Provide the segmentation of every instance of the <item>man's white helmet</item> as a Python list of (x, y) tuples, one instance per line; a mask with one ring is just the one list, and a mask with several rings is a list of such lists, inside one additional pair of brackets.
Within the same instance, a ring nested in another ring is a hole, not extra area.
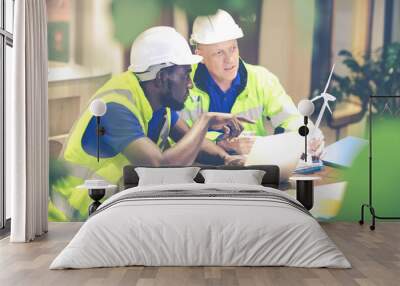
[(219, 9), (216, 14), (207, 16), (200, 16), (196, 18), (193, 24), (193, 31), (190, 39), (190, 43), (193, 44), (199, 43), (200, 44), (211, 44), (237, 39), (243, 37), (243, 32), (241, 28), (237, 25), (231, 15), (227, 12), (223, 10)]
[(130, 65), (128, 69), (137, 74), (140, 80), (144, 81), (154, 79), (158, 71), (162, 68), (173, 65), (189, 65), (198, 63), (202, 60), (201, 56), (192, 54), (192, 53), (188, 44), (184, 37), (177, 32), (174, 28), (165, 26), (159, 26), (148, 29), (139, 35), (132, 44), (130, 58)]

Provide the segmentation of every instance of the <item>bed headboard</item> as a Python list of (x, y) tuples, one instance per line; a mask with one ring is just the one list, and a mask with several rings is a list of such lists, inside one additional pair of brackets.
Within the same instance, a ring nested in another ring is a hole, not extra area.
[[(279, 186), (279, 178), (280, 176), (279, 171), (279, 167), (275, 165), (254, 165), (252, 166), (197, 166), (203, 169), (211, 169), (234, 170), (253, 169), (260, 170), (264, 170), (266, 173), (262, 180), (262, 185), (267, 187), (278, 188)], [(131, 188), (132, 187), (137, 187), (139, 179), (138, 175), (134, 169), (139, 166), (128, 165), (124, 167), (123, 172), (123, 189)], [(194, 180), (198, 183), (204, 183), (204, 179), (200, 173), (198, 173)], [(169, 168), (175, 168), (179, 166), (174, 167)]]

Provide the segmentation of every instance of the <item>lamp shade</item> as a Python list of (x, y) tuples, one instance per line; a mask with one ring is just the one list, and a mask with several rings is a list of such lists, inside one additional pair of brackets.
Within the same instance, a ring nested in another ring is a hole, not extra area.
[(303, 116), (310, 116), (314, 111), (314, 104), (310, 101), (312, 100), (305, 99), (303, 100), (301, 100), (298, 105), (298, 109), (299, 113)]
[(100, 99), (96, 99), (92, 101), (90, 105), (90, 110), (93, 115), (99, 117), (103, 116), (106, 112), (107, 111), (107, 107), (105, 103), (101, 100)]

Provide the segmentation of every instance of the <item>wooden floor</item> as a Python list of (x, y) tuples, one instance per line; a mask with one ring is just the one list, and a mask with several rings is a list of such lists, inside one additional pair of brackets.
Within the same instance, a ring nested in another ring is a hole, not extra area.
[(370, 231), (367, 225), (361, 226), (355, 223), (322, 223), (323, 227), (349, 260), (354, 268), (348, 270), (334, 269), (311, 269), (280, 267), (132, 267), (77, 270), (48, 270), (49, 265), (54, 258), (59, 253), (80, 227), (81, 223), (50, 223), (49, 233), (42, 238), (28, 244), (10, 244), (8, 237), (0, 241), (0, 285), (51, 285), (55, 286), (64, 285), (72, 286), (79, 285), (165, 285), (169, 286), (188, 285), (253, 285), (257, 286), (268, 285), (378, 285), (386, 286), (400, 285), (400, 223), (393, 222), (389, 223), (379, 222), (375, 231)]

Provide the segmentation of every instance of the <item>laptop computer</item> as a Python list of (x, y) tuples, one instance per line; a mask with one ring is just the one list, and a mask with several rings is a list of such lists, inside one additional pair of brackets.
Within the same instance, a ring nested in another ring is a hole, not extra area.
[(354, 160), (357, 156), (362, 150), (362, 149), (368, 145), (368, 141), (364, 139), (352, 136), (348, 136), (326, 147), (324, 151), (325, 151), (321, 158), (324, 164), (335, 167), (343, 167), (347, 168), (351, 166)]
[(289, 132), (276, 135), (272, 135), (263, 137), (257, 137), (255, 142), (252, 147), (245, 162), (245, 166), (256, 165), (276, 165), (280, 167), (280, 181), (286, 181), (291, 175), (299, 162), (302, 152), (304, 152), (304, 137), (302, 137), (296, 132)]

